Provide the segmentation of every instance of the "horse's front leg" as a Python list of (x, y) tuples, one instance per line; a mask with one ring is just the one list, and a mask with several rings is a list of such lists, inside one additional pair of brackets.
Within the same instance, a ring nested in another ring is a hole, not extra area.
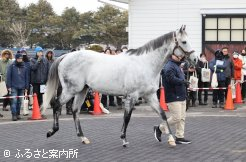
[(59, 117), (61, 106), (61, 105), (58, 98), (56, 99), (52, 99), (51, 104), (52, 109), (53, 107), (53, 118), (54, 120), (52, 129), (47, 132), (47, 138), (50, 137), (56, 133), (59, 129)]
[(169, 135), (168, 142), (169, 145), (173, 147), (177, 146), (176, 145), (175, 141), (172, 134), (170, 127), (167, 121), (167, 117), (164, 111), (161, 107), (158, 101), (157, 96), (155, 93), (145, 97), (145, 98), (150, 105), (152, 109), (158, 113), (158, 115), (162, 118), (163, 122), (159, 126), (155, 126), (154, 129), (155, 137), (160, 143), (161, 141), (161, 134), (164, 133)]
[(127, 127), (129, 123), (131, 117), (132, 111), (134, 107), (134, 100), (132, 98), (128, 97), (127, 96), (125, 103), (124, 121), (123, 124), (121, 132), (122, 131), (121, 139), (123, 140), (123, 147), (126, 147), (129, 143), (128, 141), (127, 143), (126, 137), (126, 133)]

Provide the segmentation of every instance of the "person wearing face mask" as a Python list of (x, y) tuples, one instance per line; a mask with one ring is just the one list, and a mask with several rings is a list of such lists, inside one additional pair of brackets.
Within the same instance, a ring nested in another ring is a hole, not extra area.
[[(243, 64), (242, 69), (242, 81), (246, 81), (246, 52), (244, 48), (241, 53), (240, 59), (242, 60), (242, 66)], [(246, 82), (243, 82), (242, 85), (242, 91), (241, 89), (242, 95), (242, 99), (244, 100), (246, 97)]]
[[(29, 81), (28, 72), (26, 67), (23, 62), (23, 58), (22, 54), (18, 53), (15, 55), (15, 59), (17, 59), (8, 67), (7, 76), (7, 87), (9, 91), (10, 91), (12, 96), (23, 96), (24, 94), (24, 90), (26, 93), (29, 86)], [(22, 99), (20, 98), (13, 98), (11, 104), (12, 120), (15, 121), (21, 119), (20, 115), (20, 111)]]
[[(202, 76), (201, 72), (203, 67), (204, 69), (207, 66), (208, 62), (206, 58), (206, 55), (203, 53), (200, 54), (200, 59), (198, 61), (196, 65), (198, 80), (198, 87), (201, 88), (208, 88), (209, 86), (209, 82), (202, 82), (201, 76)], [(199, 106), (200, 105), (207, 105), (208, 94), (208, 90), (199, 90), (198, 93)], [(204, 103), (202, 100), (202, 92), (204, 91)]]
[[(178, 56), (174, 54), (172, 54), (162, 70), (162, 75), (163, 85), (166, 93), (165, 97), (168, 108), (170, 112), (170, 116), (167, 120), (170, 126), (175, 126), (176, 130), (175, 134), (176, 138), (176, 144), (189, 144), (192, 142), (184, 138), (186, 113), (186, 94), (187, 89), (186, 87), (189, 83), (185, 78), (184, 72), (182, 71), (180, 66), (182, 62), (183, 58), (182, 56)], [(161, 135), (168, 132), (167, 125), (165, 121), (158, 126), (154, 126), (154, 135), (157, 141), (161, 142)]]
[[(234, 66), (233, 62), (231, 58), (228, 49), (229, 51), (228, 47), (224, 47), (222, 48), (223, 58), (224, 63), (225, 61), (226, 69), (224, 71), (226, 75), (225, 87), (229, 87), (227, 86), (230, 85), (231, 81), (234, 77)], [(225, 91), (225, 94), (227, 94), (227, 88)]]
[[(225, 60), (223, 58), (223, 53), (222, 51), (218, 49), (215, 53), (215, 58), (210, 61), (209, 63), (209, 67), (212, 73), (214, 72), (217, 74), (218, 86), (219, 87), (225, 87), (226, 85), (226, 74), (225, 70), (227, 65)], [(224, 104), (225, 94), (223, 90), (218, 89), (214, 89), (213, 92), (213, 104), (212, 108), (217, 108), (217, 105), (219, 99), (219, 106), (220, 108), (224, 108)], [(215, 67), (216, 67), (216, 71), (215, 72)]]
[[(25, 66), (27, 69), (29, 80), (30, 82), (30, 76), (31, 78), (30, 74), (31, 76), (30, 61), (29, 56), (25, 48), (22, 48), (19, 50), (23, 57), (23, 62)], [(29, 85), (28, 89), (27, 94), (28, 95), (32, 94), (32, 86), (31, 88), (30, 83), (29, 81)], [(29, 99), (29, 107), (30, 111), (32, 108), (32, 106)], [(25, 114), (23, 115), (27, 115), (29, 114)]]
[[(43, 90), (47, 81), (48, 77), (49, 68), (49, 64), (46, 58), (44, 57), (43, 56), (43, 51), (42, 47), (37, 46), (35, 49), (36, 57), (32, 59), (31, 59), (30, 63), (31, 75), (31, 83), (33, 87), (33, 93), (36, 93), (37, 95), (39, 106), (41, 106), (43, 102), (43, 96), (44, 92)], [(42, 110), (42, 116), (45, 117), (45, 110)]]
[[(196, 72), (196, 68), (193, 64), (192, 66), (188, 61), (185, 61), (183, 68), (182, 68), (185, 75), (185, 77), (188, 81), (193, 74), (194, 73)], [(196, 107), (196, 104), (195, 104), (197, 97), (196, 98), (197, 94), (197, 91), (189, 90), (187, 96), (188, 94), (187, 99), (187, 106), (190, 107)]]
[(241, 81), (241, 72), (243, 64), (242, 66), (242, 61), (239, 57), (239, 54), (236, 52), (234, 52), (233, 55), (234, 70), (234, 77), (235, 81)]
[(28, 76), (30, 79), (30, 61), (29, 57), (25, 48), (21, 48), (20, 50), (20, 54), (21, 53), (23, 58), (23, 62), (26, 67), (28, 71)]

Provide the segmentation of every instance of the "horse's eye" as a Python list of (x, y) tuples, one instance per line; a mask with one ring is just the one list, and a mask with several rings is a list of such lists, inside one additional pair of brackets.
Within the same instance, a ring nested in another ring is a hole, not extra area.
[(186, 41), (182, 41), (182, 44), (186, 44), (187, 42)]

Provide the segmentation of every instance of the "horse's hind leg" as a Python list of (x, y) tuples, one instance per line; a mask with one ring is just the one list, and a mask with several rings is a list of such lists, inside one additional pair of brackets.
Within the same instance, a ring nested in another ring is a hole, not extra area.
[(79, 137), (81, 137), (82, 143), (87, 144), (91, 143), (90, 142), (84, 135), (82, 130), (79, 118), (80, 110), (81, 105), (84, 103), (85, 98), (88, 91), (88, 88), (86, 87), (82, 90), (83, 91), (75, 95), (75, 97), (73, 105), (73, 111), (72, 109), (74, 121), (77, 135)]
[(50, 104), (53, 109), (53, 118), (54, 120), (52, 129), (47, 132), (47, 138), (50, 137), (56, 133), (59, 129), (59, 117), (62, 105), (66, 103), (70, 99), (73, 97), (72, 95), (66, 92), (63, 92), (62, 88), (60, 86), (57, 91), (57, 97), (52, 99), (50, 103)]
[(126, 133), (127, 127), (129, 123), (131, 117), (132, 111), (134, 107), (135, 102), (134, 102), (133, 98), (130, 98), (129, 96), (126, 98), (125, 105), (124, 120), (122, 128), (122, 133), (121, 138), (123, 141), (123, 147), (126, 147), (129, 143), (128, 141), (127, 143), (126, 137)]

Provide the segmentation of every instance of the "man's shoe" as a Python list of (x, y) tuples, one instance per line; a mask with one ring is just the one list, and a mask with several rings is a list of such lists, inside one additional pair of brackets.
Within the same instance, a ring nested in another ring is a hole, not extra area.
[(189, 106), (192, 107), (196, 107), (196, 105), (197, 104), (193, 103)]
[(162, 133), (159, 128), (159, 126), (154, 126), (154, 133), (155, 139), (159, 142), (161, 142), (161, 137)]
[(213, 104), (212, 108), (217, 108), (217, 104)]
[(224, 103), (220, 103), (219, 106), (220, 108), (224, 108)]
[(115, 107), (117, 105), (114, 103), (110, 103), (109, 106)]
[(41, 115), (42, 119), (47, 119), (47, 116), (45, 115)]
[(67, 110), (66, 115), (72, 115), (72, 111), (68, 111)]
[(1, 113), (0, 116), (1, 118), (4, 117)]
[(8, 111), (10, 110), (5, 107), (3, 107), (3, 111)]
[(176, 138), (176, 144), (191, 144), (191, 141), (187, 140), (184, 138)]
[(201, 102), (199, 102), (199, 105), (205, 105)]
[(17, 119), (16, 115), (12, 115), (12, 121), (17, 121)]
[(17, 120), (20, 120), (21, 119), (20, 115), (17, 115), (16, 119), (17, 117)]

